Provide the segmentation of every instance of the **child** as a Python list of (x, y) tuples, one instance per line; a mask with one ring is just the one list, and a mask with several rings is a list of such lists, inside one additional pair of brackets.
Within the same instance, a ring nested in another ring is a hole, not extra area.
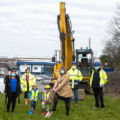
[(31, 111), (30, 109), (29, 114), (33, 114), (35, 110), (36, 106), (36, 103), (39, 98), (39, 102), (41, 100), (41, 96), (39, 91), (37, 87), (37, 84), (34, 84), (32, 87), (32, 89), (29, 94), (29, 98), (31, 102)]
[(42, 114), (45, 115), (45, 104), (47, 107), (47, 113), (45, 117), (48, 117), (49, 115), (49, 108), (51, 103), (52, 95), (50, 91), (50, 87), (51, 86), (47, 85), (45, 86), (45, 90), (42, 95), (42, 101), (43, 99), (42, 105), (43, 111), (42, 109)]

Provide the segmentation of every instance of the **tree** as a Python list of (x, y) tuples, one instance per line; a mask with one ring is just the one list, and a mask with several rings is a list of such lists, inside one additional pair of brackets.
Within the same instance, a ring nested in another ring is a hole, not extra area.
[[(106, 55), (108, 59), (107, 58), (107, 62), (111, 64), (113, 67), (118, 68), (120, 69), (120, 4), (117, 5), (117, 10), (116, 14), (113, 18), (108, 27), (108, 30), (109, 38), (106, 42), (105, 47), (103, 51), (104, 55)], [(106, 56), (102, 56), (102, 60), (104, 57)]]

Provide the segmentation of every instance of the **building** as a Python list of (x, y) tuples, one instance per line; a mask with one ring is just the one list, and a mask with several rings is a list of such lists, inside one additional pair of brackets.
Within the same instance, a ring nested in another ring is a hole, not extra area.
[(54, 64), (53, 62), (44, 62), (40, 61), (42, 62), (38, 61), (40, 62), (28, 61), (23, 61), (25, 62), (21, 61), (23, 62), (20, 61), (16, 63), (18, 64), (17, 65), (19, 73), (21, 74), (25, 73), (25, 70), (28, 66), (30, 68), (30, 72), (33, 74), (37, 75), (42, 74), (49, 74), (49, 75), (53, 74)]

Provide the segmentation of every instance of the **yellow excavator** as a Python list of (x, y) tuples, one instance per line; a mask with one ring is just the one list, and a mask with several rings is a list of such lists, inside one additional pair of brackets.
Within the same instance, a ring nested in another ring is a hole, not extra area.
[[(82, 72), (83, 78), (83, 86), (81, 83), (82, 89), (84, 85), (84, 90), (87, 82), (87, 87), (88, 89), (90, 77), (93, 57), (93, 53), (92, 49), (74, 49), (74, 44), (75, 38), (74, 40), (73, 35), (74, 31), (72, 31), (72, 26), (70, 18), (68, 14), (66, 14), (65, 3), (66, 2), (60, 2), (60, 15), (57, 16), (57, 21), (59, 33), (60, 39), (60, 51), (56, 50), (55, 53), (54, 57), (51, 60), (55, 62), (53, 78), (54, 80), (50, 82), (53, 83), (58, 79), (56, 78), (58, 78), (61, 66), (64, 66), (67, 70), (71, 68), (71, 62), (75, 60), (77, 64), (77, 68)], [(91, 59), (88, 59), (88, 56), (91, 55)]]
[(72, 60), (73, 62), (74, 56), (74, 41), (72, 27), (70, 18), (68, 14), (66, 14), (65, 4), (66, 3), (62, 2), (60, 4), (60, 15), (57, 16), (57, 21), (59, 33), (60, 39), (60, 47), (61, 49), (59, 53), (60, 55), (58, 56), (60, 56), (58, 61), (55, 59), (58, 57), (54, 57), (53, 56), (52, 61), (56, 61), (56, 65), (54, 67), (54, 72), (53, 76), (54, 80), (57, 80), (61, 66), (64, 66), (67, 70), (70, 69), (71, 65)]

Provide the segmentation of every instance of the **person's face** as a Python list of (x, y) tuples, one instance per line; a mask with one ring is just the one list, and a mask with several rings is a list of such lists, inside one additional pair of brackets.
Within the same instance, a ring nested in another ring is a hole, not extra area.
[(47, 88), (46, 91), (49, 92), (49, 88)]
[(65, 74), (65, 71), (62, 67), (60, 70), (60, 74), (62, 75)]
[(76, 65), (74, 64), (72, 64), (72, 68), (75, 69), (76, 67)]
[(29, 69), (26, 70), (27, 74), (31, 71)]
[(33, 89), (36, 90), (37, 88), (37, 86), (33, 86)]
[(11, 72), (11, 76), (14, 77), (16, 76), (16, 71), (14, 70), (12, 71)]
[(99, 66), (94, 66), (95, 70), (98, 70), (99, 68)]

